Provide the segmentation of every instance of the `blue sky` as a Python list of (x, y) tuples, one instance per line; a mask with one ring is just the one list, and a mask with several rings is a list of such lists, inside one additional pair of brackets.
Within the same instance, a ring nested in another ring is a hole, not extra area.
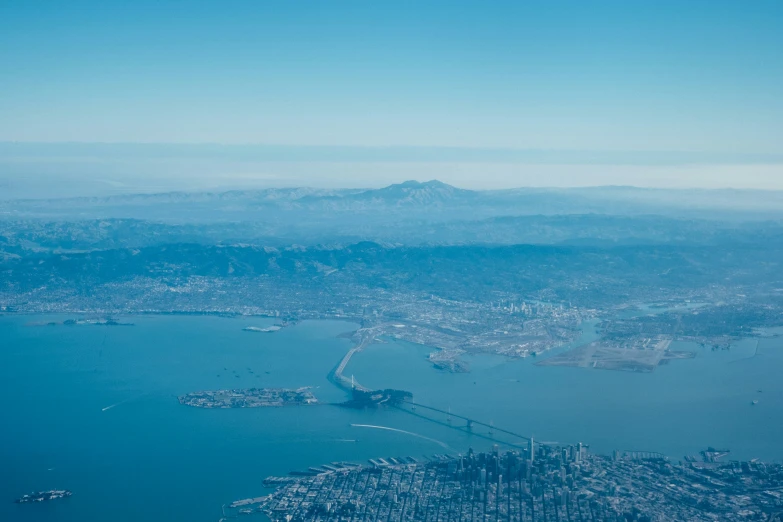
[[(278, 145), (362, 147), (438, 147), (599, 152), (625, 158), (628, 153), (686, 151), (703, 154), (703, 164), (744, 165), (747, 154), (774, 158), (783, 153), (783, 1), (464, 2), (146, 1), (38, 1), (30, 2), (0, 1), (0, 141), (61, 142), (269, 144)], [(760, 175), (759, 186), (776, 187), (783, 171), (773, 169)], [(739, 170), (718, 184), (742, 185)], [(630, 162), (646, 168), (648, 161)]]

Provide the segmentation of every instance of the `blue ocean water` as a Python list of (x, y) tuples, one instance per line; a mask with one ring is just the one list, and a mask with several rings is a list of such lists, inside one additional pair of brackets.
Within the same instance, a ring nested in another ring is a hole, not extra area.
[[(254, 386), (285, 387), (310, 386), (323, 402), (340, 402), (346, 396), (325, 377), (352, 344), (338, 335), (356, 327), (349, 322), (307, 321), (271, 334), (243, 332), (244, 326), (268, 326), (272, 320), (199, 316), (144, 316), (129, 318), (136, 326), (25, 326), (30, 322), (62, 321), (63, 317), (3, 316), (0, 325), (0, 521), (218, 521), (223, 503), (264, 493), (261, 482), (267, 476), (338, 460), (362, 461), (370, 457), (451, 453), (490, 446), (483, 427), (471, 432), (434, 414), (432, 421), (395, 409), (356, 411), (328, 405), (271, 409), (207, 410), (181, 406), (175, 397), (194, 390)], [(428, 348), (401, 342), (370, 346), (352, 360), (345, 372), (368, 386), (401, 388), (413, 391), (418, 402), (448, 409), (547, 441), (589, 443), (593, 450), (631, 449), (658, 450), (678, 458), (709, 445), (730, 447), (735, 457), (779, 460), (783, 454), (778, 435), (783, 432), (783, 386), (778, 378), (783, 368), (781, 338), (744, 341), (725, 353), (700, 349), (696, 359), (676, 361), (647, 374), (532, 366), (533, 360), (508, 361), (492, 356), (471, 356), (471, 374), (452, 374), (435, 371), (426, 360)], [(12, 500), (25, 492), (55, 488), (71, 488), (74, 497), (38, 505), (15, 505)], [(390, 427), (410, 433), (351, 425)]]

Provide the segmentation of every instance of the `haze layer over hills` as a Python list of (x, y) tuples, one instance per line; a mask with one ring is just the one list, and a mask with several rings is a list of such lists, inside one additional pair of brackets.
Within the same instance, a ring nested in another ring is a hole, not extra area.
[[(291, 320), (338, 317), (358, 320), (375, 335), (388, 333), (440, 349), (435, 358), (443, 367), (460, 368), (459, 353), (477, 350), (516, 356), (539, 352), (574, 340), (585, 320), (601, 319), (605, 350), (660, 346), (677, 339), (722, 345), (753, 334), (760, 328), (783, 325), (783, 194), (777, 192), (656, 190), (621, 187), (469, 191), (442, 183), (410, 181), (375, 190), (290, 188), (207, 193), (173, 193), (45, 200), (8, 200), (0, 203), (0, 306), (7, 311), (75, 311), (103, 314), (148, 312), (271, 315)], [(648, 320), (624, 318), (623, 311), (653, 305), (677, 310)], [(699, 310), (690, 310), (688, 303), (701, 303)], [(409, 323), (417, 329), (398, 330)]]
[(87, 249), (185, 242), (230, 244), (239, 242), (279, 246), (291, 244), (345, 244), (365, 240), (396, 244), (523, 244), (671, 242), (713, 243), (728, 239), (740, 241), (776, 235), (783, 212), (783, 192), (738, 190), (667, 190), (624, 187), (601, 187), (585, 189), (523, 189), (492, 191), (467, 191), (437, 181), (421, 182), (410, 181), (374, 190), (344, 189), (280, 188), (212, 193), (172, 193), (129, 195), (93, 198), (0, 201), (0, 226), (9, 247)]

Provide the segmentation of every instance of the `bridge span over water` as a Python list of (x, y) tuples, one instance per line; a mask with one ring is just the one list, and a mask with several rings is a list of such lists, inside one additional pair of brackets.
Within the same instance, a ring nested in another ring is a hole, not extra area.
[[(450, 409), (446, 410), (433, 406), (417, 403), (412, 398), (402, 400), (395, 404), (396, 407), (410, 413), (415, 413), (417, 408), (445, 416), (446, 423), (453, 428), (459, 428), (451, 422), (456, 419), (464, 422), (464, 427), (470, 432), (474, 426), (480, 426), (488, 429), (488, 435), (475, 433), (475, 435), (500, 442), (507, 443), (507, 442), (495, 439), (493, 434), (498, 433), (510, 436), (523, 442), (528, 443), (532, 441), (531, 437), (506, 429), (495, 426), (492, 421), (488, 423), (480, 420), (451, 412)], [(371, 392), (372, 390), (358, 383), (353, 377), (348, 378), (343, 373), (352, 358), (356, 353), (360, 352), (375, 339), (375, 329), (369, 328), (360, 332), (357, 344), (348, 351), (328, 375), (329, 380), (346, 391), (354, 391)], [(431, 421), (440, 422), (435, 418), (427, 418)], [(543, 444), (539, 442), (535, 444)]]
[(533, 438), (510, 430), (504, 429), (494, 425), (491, 421), (488, 423), (466, 416), (454, 413), (449, 409), (445, 410), (440, 408), (419, 403), (412, 400), (404, 400), (397, 406), (401, 409), (414, 411), (418, 408), (444, 415), (447, 423), (452, 424), (454, 418), (463, 421), (466, 429), (470, 430), (475, 426), (481, 426), (489, 429), (489, 433), (492, 434), (496, 432), (508, 435), (526, 442), (530, 442)]

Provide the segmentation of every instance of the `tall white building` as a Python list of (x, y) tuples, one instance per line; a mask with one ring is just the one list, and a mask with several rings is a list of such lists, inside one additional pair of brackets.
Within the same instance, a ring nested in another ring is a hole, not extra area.
[(535, 451), (534, 440), (532, 436), (531, 437), (529, 441), (529, 447), (530, 461), (533, 462), (534, 460)]

